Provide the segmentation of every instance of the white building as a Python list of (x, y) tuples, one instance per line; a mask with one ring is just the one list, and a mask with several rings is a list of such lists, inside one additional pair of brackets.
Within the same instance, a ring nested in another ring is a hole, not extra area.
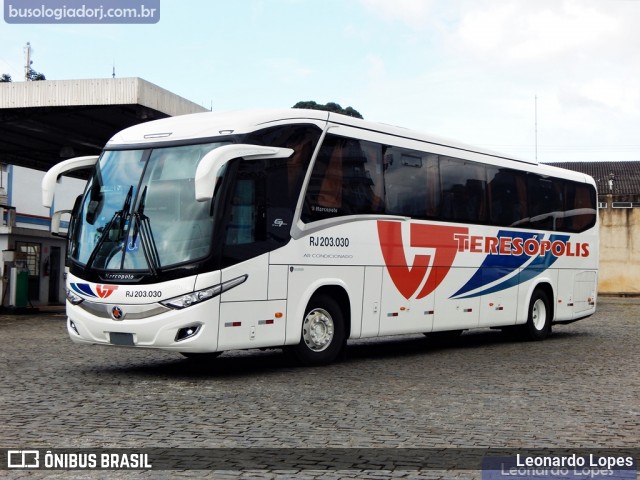
[[(45, 172), (13, 165), (2, 165), (0, 188), (0, 210), (2, 221), (0, 227), (0, 249), (2, 256), (0, 267), (2, 275), (1, 293), (3, 306), (33, 306), (64, 303), (64, 287), (63, 278), (65, 250), (66, 242), (64, 238), (52, 236), (49, 232), (51, 215), (55, 210), (72, 208), (75, 198), (82, 193), (86, 180), (63, 177), (61, 187), (57, 189), (56, 203), (51, 210), (42, 206), (41, 191), (41, 182)], [(11, 274), (11, 267), (28, 268), (28, 278), (27, 305), (24, 305), (25, 292), (18, 292), (18, 299), (11, 297), (12, 288), (23, 288)], [(67, 232), (64, 227), (61, 232)]]

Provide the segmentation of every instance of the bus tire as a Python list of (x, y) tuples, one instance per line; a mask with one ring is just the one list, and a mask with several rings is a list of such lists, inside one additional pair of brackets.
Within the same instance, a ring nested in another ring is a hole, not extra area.
[(307, 305), (302, 323), (300, 343), (292, 347), (292, 353), (299, 362), (305, 365), (325, 365), (335, 360), (344, 348), (346, 344), (343, 312), (338, 303), (328, 295), (318, 294), (313, 296)]
[(546, 293), (540, 289), (536, 289), (533, 293), (529, 305), (527, 322), (523, 325), (522, 330), (523, 337), (527, 340), (537, 341), (546, 339), (551, 332), (552, 312), (550, 302)]

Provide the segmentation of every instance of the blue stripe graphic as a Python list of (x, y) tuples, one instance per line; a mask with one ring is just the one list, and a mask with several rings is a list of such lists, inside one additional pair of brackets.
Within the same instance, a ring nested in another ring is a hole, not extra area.
[[(479, 269), (465, 285), (452, 296), (455, 297), (494, 282), (500, 278), (508, 276), (532, 258), (523, 253), (520, 255), (507, 255), (489, 254), (485, 259)], [(542, 237), (542, 234), (534, 232), (521, 232), (499, 231), (497, 236), (499, 239), (506, 237), (511, 239), (516, 238), (521, 238), (523, 242), (536, 236)]]
[[(479, 269), (466, 284), (451, 297), (466, 298), (471, 298), (507, 289), (529, 280), (535, 277), (555, 263), (558, 258), (550, 252), (546, 252), (544, 256), (530, 257), (524, 253), (517, 256), (509, 255), (489, 254), (485, 259)], [(498, 232), (498, 237), (522, 238), (523, 242), (538, 235), (540, 241), (544, 236), (539, 233), (507, 232)], [(492, 283), (501, 278), (507, 277), (523, 266), (528, 260), (532, 260), (523, 270), (500, 283), (488, 288), (469, 295), (464, 294)], [(549, 242), (560, 241), (566, 243), (570, 237), (566, 235), (550, 235)]]
[(77, 293), (91, 297), (97, 297), (97, 296), (91, 289), (91, 288), (89, 284), (81, 283), (71, 283), (70, 285), (72, 289), (73, 290)]

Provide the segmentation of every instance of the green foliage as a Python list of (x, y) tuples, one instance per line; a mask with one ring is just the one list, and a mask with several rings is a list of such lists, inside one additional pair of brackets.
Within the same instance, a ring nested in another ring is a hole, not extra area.
[(342, 114), (357, 118), (363, 119), (363, 117), (360, 113), (350, 106), (346, 108), (343, 108), (338, 104), (334, 102), (329, 102), (324, 105), (316, 103), (315, 101), (301, 101), (297, 103), (291, 108), (308, 109), (326, 111)]
[(34, 70), (30, 68), (28, 74), (28, 80), (33, 81), (35, 81), (46, 80), (46, 79), (45, 75)]

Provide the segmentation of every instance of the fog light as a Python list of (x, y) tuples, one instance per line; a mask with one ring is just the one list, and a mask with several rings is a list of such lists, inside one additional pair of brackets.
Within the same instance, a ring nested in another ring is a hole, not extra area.
[(75, 324), (72, 320), (69, 320), (69, 325), (75, 332), (75, 333), (79, 335), (79, 332)]
[(175, 341), (181, 341), (192, 337), (196, 335), (200, 329), (200, 325), (191, 325), (193, 326), (186, 327), (179, 329), (175, 338)]

